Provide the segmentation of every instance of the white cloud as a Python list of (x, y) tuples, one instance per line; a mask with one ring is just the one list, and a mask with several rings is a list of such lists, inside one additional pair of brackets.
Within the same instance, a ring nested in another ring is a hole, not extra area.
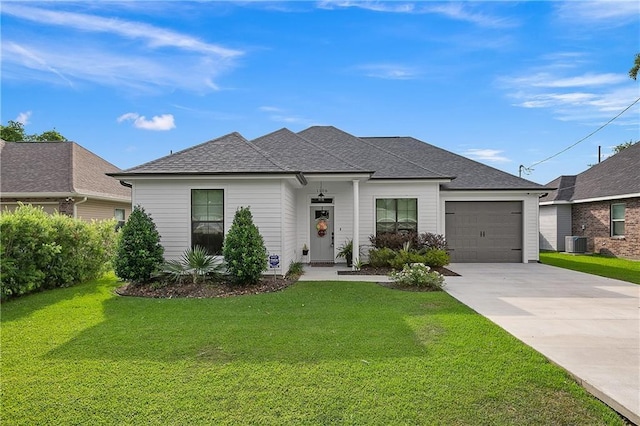
[(363, 71), (366, 76), (376, 78), (398, 80), (404, 80), (415, 79), (419, 74), (417, 70), (411, 67), (395, 64), (369, 64), (365, 65), (361, 65), (354, 68)]
[(502, 163), (511, 162), (511, 160), (504, 156), (500, 155), (503, 151), (502, 150), (488, 149), (468, 149), (461, 154), (475, 160), (482, 161), (498, 163)]
[(306, 118), (295, 114), (290, 114), (286, 109), (278, 107), (272, 106), (263, 106), (258, 108), (261, 111), (267, 114), (269, 119), (273, 121), (282, 123), (291, 124), (298, 124), (307, 126), (319, 124), (311, 119)]
[(125, 121), (133, 121), (134, 127), (146, 130), (163, 131), (167, 131), (175, 128), (174, 117), (172, 114), (163, 114), (158, 116), (154, 116), (149, 120), (145, 116), (141, 116), (137, 113), (126, 113), (117, 118), (118, 123)]
[(24, 125), (25, 125), (29, 124), (29, 120), (32, 114), (32, 112), (30, 111), (25, 111), (27, 112), (23, 112), (19, 113), (15, 120), (15, 121)]
[[(629, 105), (638, 97), (637, 88), (629, 84), (629, 79), (627, 73), (616, 73), (589, 71), (590, 64), (586, 55), (567, 52), (554, 54), (548, 54), (541, 58), (543, 65), (529, 70), (520, 70), (517, 75), (499, 78), (495, 83), (506, 91), (508, 97), (514, 100), (514, 105), (525, 108), (539, 108), (549, 110), (556, 119), (563, 121), (577, 121), (590, 125), (603, 124)], [(637, 105), (615, 122), (616, 125), (638, 125)]]
[(242, 55), (241, 51), (225, 48), (215, 44), (207, 43), (193, 37), (140, 22), (127, 21), (115, 18), (106, 18), (85, 14), (63, 11), (55, 11), (14, 4), (3, 4), (3, 13), (45, 25), (57, 25), (84, 31), (109, 33), (131, 39), (139, 39), (145, 41), (151, 48), (172, 47), (197, 52), (208, 55), (212, 54), (223, 57), (230, 57)]
[[(64, 84), (75, 88), (86, 82), (138, 91), (150, 91), (183, 89), (200, 93), (220, 90), (215, 81), (219, 75), (235, 66), (235, 59), (245, 52), (228, 48), (184, 34), (145, 23), (64, 11), (56, 11), (12, 3), (4, 4), (2, 13), (21, 19), (38, 23), (41, 27), (54, 26), (64, 27), (64, 35), (54, 38), (34, 34), (19, 41), (3, 33), (2, 52), (4, 78), (16, 80), (35, 80), (53, 84)], [(149, 54), (157, 50), (162, 50), (161, 55)]]
[(460, 3), (420, 2), (378, 1), (320, 1), (317, 7), (324, 9), (351, 8), (358, 8), (377, 12), (392, 13), (415, 14), (435, 14), (444, 16), (450, 19), (471, 23), (482, 27), (503, 28), (512, 27), (517, 25), (514, 20), (491, 15), (473, 10), (475, 7), (468, 4)]
[(565, 21), (569, 21), (581, 26), (589, 24), (605, 24), (613, 26), (620, 26), (637, 20), (640, 13), (640, 4), (636, 1), (621, 1), (602, 0), (598, 1), (566, 1), (556, 3), (556, 16)]

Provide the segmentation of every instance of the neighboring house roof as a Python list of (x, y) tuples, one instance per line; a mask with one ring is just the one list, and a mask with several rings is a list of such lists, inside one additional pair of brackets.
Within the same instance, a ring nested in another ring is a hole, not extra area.
[(70, 196), (74, 194), (99, 198), (127, 201), (131, 200), (131, 190), (104, 173), (118, 173), (120, 169), (74, 142), (12, 142), (0, 141), (0, 191), (3, 196), (16, 197)]
[(249, 141), (236, 132), (113, 175), (125, 177), (130, 176), (172, 174), (233, 174), (256, 173), (297, 173), (301, 174), (346, 173), (371, 175), (371, 179), (425, 179), (442, 181), (443, 189), (491, 189), (546, 190), (543, 186), (514, 176), (410, 137), (357, 137), (331, 126), (313, 126), (296, 134), (285, 128)]
[(640, 196), (640, 143), (635, 143), (629, 147), (593, 166), (578, 175), (570, 176), (560, 176), (547, 185), (558, 188), (539, 200), (543, 203), (574, 202), (593, 199), (622, 198), (626, 196)]

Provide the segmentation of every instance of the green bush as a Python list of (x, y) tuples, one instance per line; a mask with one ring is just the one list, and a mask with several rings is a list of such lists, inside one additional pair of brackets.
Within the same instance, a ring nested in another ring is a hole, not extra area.
[(429, 266), (433, 268), (446, 266), (450, 261), (450, 257), (448, 253), (444, 250), (440, 249), (430, 249), (425, 252), (423, 256), (424, 258), (424, 263)]
[(396, 256), (398, 252), (386, 247), (376, 249), (371, 249), (369, 252), (369, 259), (368, 263), (373, 267), (389, 267), (391, 262)]
[(444, 276), (435, 271), (431, 272), (429, 267), (421, 263), (413, 263), (415, 264), (405, 265), (401, 271), (394, 271), (389, 275), (393, 281), (403, 286), (422, 288), (426, 288), (432, 290), (441, 290), (444, 286)]
[(398, 270), (403, 269), (404, 265), (415, 263), (425, 263), (426, 259), (425, 255), (423, 255), (417, 252), (406, 250), (401, 250), (398, 252), (396, 252), (396, 256), (390, 261), (390, 266), (394, 269)]
[(230, 229), (225, 238), (223, 249), (223, 253), (229, 273), (235, 283), (243, 285), (253, 284), (259, 281), (263, 272), (267, 269), (267, 251), (265, 247), (263, 239), (258, 229), (253, 222), (253, 217), (248, 207), (240, 207), (236, 212)]
[(47, 215), (42, 208), (37, 208), (30, 205), (21, 205), (13, 212), (3, 212), (0, 220), (1, 248), (0, 273), (2, 284), (1, 298), (14, 297), (44, 288), (65, 287), (96, 278), (106, 271), (115, 246), (115, 220), (89, 223), (60, 214)]
[(160, 243), (160, 236), (152, 219), (141, 206), (136, 206), (122, 229), (114, 262), (115, 273), (119, 278), (137, 283), (141, 283), (149, 281), (152, 275), (159, 270), (164, 261), (163, 256), (164, 250)]

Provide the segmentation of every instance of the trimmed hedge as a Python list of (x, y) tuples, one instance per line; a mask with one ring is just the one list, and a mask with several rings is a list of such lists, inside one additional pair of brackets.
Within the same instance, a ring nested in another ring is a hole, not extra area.
[(116, 245), (115, 219), (89, 223), (60, 214), (48, 215), (43, 209), (27, 205), (19, 205), (14, 212), (4, 211), (0, 217), (0, 280), (1, 284), (0, 297), (4, 299), (18, 296), (38, 290), (69, 286), (99, 277), (110, 268)]

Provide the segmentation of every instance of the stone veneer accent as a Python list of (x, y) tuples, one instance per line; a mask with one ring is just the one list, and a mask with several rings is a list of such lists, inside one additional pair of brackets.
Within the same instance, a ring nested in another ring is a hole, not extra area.
[[(634, 259), (640, 259), (640, 197), (587, 203), (576, 203), (572, 205), (572, 236), (587, 236), (587, 250), (591, 252), (612, 255), (618, 257)], [(625, 237), (611, 237), (610, 212), (612, 204), (625, 203)], [(585, 230), (581, 229), (584, 224)]]

